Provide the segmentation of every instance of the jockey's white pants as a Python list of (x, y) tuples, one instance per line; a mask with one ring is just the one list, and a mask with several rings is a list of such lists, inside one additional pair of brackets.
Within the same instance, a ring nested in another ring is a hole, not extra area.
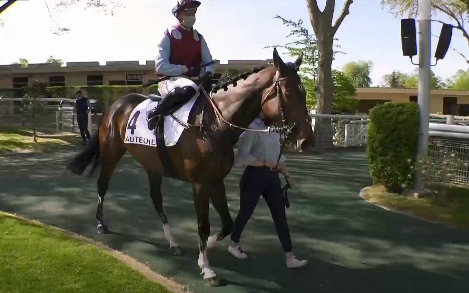
[(197, 85), (190, 79), (189, 79), (185, 77), (178, 76), (180, 77), (172, 77), (169, 79), (159, 82), (158, 87), (159, 92), (162, 98), (166, 97), (173, 90), (178, 87), (190, 86), (194, 88), (196, 90), (196, 94), (193, 96), (198, 96), (199, 94), (199, 89)]

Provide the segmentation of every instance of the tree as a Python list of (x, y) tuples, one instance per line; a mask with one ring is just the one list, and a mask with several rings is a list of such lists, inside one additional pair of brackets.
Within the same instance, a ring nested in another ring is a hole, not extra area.
[(333, 108), (333, 112), (338, 113), (349, 114), (353, 114), (358, 110), (359, 100), (355, 98), (356, 88), (355, 88), (353, 80), (349, 77), (343, 72), (337, 70), (333, 70), (332, 75), (335, 89), (334, 94)]
[[(318, 113), (330, 114), (332, 111), (332, 105), (334, 97), (334, 84), (332, 76), (333, 46), (335, 34), (346, 17), (349, 13), (349, 9), (354, 0), (346, 0), (343, 9), (335, 23), (332, 24), (335, 7), (335, 0), (327, 0), (323, 11), (319, 10), (317, 0), (307, 0), (307, 5), (313, 30), (317, 39), (318, 55), (319, 58), (318, 79), (316, 90), (317, 100), (317, 109)], [(333, 146), (333, 134), (332, 125), (330, 119), (317, 119), (315, 124), (316, 144), (319, 147), (326, 147)]]
[(469, 90), (469, 70), (465, 71), (461, 70), (458, 70), (456, 74), (451, 78), (447, 80), (448, 86), (448, 88), (459, 90)]
[[(332, 70), (332, 76), (335, 89), (334, 96), (334, 100), (332, 106), (332, 113), (339, 113), (354, 114), (358, 107), (359, 101), (355, 97), (356, 90), (354, 85), (352, 79), (339, 70)], [(316, 87), (316, 83), (312, 79), (305, 78), (303, 81), (307, 94), (307, 106), (309, 109), (316, 108), (317, 102), (315, 93), (314, 88)]]
[(302, 60), (301, 75), (306, 76), (315, 82), (317, 80), (318, 72), (318, 62), (319, 56), (317, 44), (317, 41), (314, 35), (310, 33), (308, 29), (303, 26), (303, 22), (301, 19), (297, 22), (292, 21), (284, 18), (280, 16), (277, 16), (274, 18), (282, 20), (283, 24), (289, 27), (292, 27), (292, 31), (290, 33), (287, 38), (294, 36), (300, 39), (281, 45), (268, 46), (264, 48), (278, 47), (286, 49), (290, 56), (297, 56), (301, 55), (303, 56)]
[(392, 74), (387, 74), (383, 76), (383, 83), (382, 83), (385, 87), (396, 88), (405, 88), (405, 84), (407, 79), (409, 76), (406, 74), (399, 71), (393, 70)]
[[(274, 18), (282, 20), (283, 24), (293, 29), (287, 37), (297, 37), (297, 40), (287, 43), (284, 45), (278, 45), (268, 46), (264, 48), (278, 47), (286, 49), (288, 54), (291, 56), (296, 56), (303, 55), (303, 60), (299, 75), (301, 76), (303, 85), (304, 85), (306, 92), (306, 104), (308, 109), (312, 109), (316, 104), (316, 95), (315, 93), (317, 85), (319, 55), (316, 37), (310, 33), (308, 29), (303, 26), (303, 22), (301, 19), (297, 22), (285, 19), (279, 15)], [(342, 53), (344, 52), (333, 50), (333, 57), (338, 53)]]
[(46, 63), (51, 63), (63, 65), (64, 63), (62, 59), (54, 59), (52, 55), (47, 59)]
[[(443, 82), (441, 78), (435, 75), (433, 71), (430, 71), (430, 88), (433, 89), (438, 89), (445, 88), (447, 85)], [(405, 82), (405, 88), (418, 88), (418, 82), (419, 78), (418, 73), (418, 69), (415, 69), (413, 74), (409, 76), (408, 77)]]
[(20, 67), (24, 67), (22, 68), (28, 67), (29, 63), (29, 61), (28, 60), (24, 58), (20, 58), (19, 61), (20, 62), (15, 62), (11, 64), (20, 64)]
[[(465, 23), (469, 22), (468, 5), (469, 0), (431, 0), (432, 10), (433, 13), (438, 12), (442, 13), (453, 21), (453, 27), (460, 31), (469, 44), (469, 35), (465, 28)], [(386, 5), (390, 7), (390, 12), (396, 16), (402, 16), (406, 14), (409, 17), (415, 17), (418, 13), (418, 0), (380, 0), (383, 7)], [(465, 56), (465, 55), (455, 50), (460, 55), (469, 63), (469, 60)], [(432, 20), (437, 22), (444, 23), (442, 20)]]
[(343, 73), (351, 79), (353, 83), (356, 88), (365, 88), (370, 87), (372, 81), (370, 77), (371, 72), (373, 64), (371, 61), (364, 61), (360, 60), (357, 62), (349, 62), (343, 66)]

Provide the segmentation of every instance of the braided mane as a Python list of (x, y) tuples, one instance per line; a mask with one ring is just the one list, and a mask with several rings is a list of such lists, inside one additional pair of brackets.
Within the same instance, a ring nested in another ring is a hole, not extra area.
[(248, 71), (244, 73), (238, 75), (223, 84), (217, 85), (213, 88), (213, 92), (215, 93), (219, 90), (223, 88), (225, 92), (226, 91), (227, 91), (229, 85), (232, 84), (235, 88), (237, 85), (237, 81), (241, 80), (241, 79), (245, 80), (246, 79), (251, 75), (259, 72), (266, 68), (267, 67), (261, 66), (263, 67), (255, 67), (250, 71)]

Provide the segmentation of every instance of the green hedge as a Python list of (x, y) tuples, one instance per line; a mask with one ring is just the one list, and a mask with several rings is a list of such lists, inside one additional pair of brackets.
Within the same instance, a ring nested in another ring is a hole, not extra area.
[(367, 150), (367, 158), (371, 175), (375, 184), (382, 184), (391, 192), (401, 192), (403, 188), (412, 184), (415, 172), (415, 163), (417, 151), (419, 120), (419, 112), (418, 105), (412, 102), (400, 103), (395, 103), (390, 102), (374, 107), (370, 112), (369, 118)]
[[(99, 105), (104, 109), (117, 99), (128, 93), (143, 93), (143, 86), (115, 86), (103, 85), (101, 86), (84, 86), (68, 87), (64, 86), (50, 87), (45, 88), (46, 92), (45, 95), (52, 98), (61, 98), (74, 99), (76, 91), (80, 89), (83, 91), (85, 96), (91, 99), (96, 99)], [(0, 89), (0, 96), (11, 98), (19, 98), (27, 94), (31, 96), (37, 93), (37, 89), (31, 87), (26, 88), (12, 89)], [(158, 93), (158, 89), (157, 85), (152, 85), (145, 90), (149, 93)]]

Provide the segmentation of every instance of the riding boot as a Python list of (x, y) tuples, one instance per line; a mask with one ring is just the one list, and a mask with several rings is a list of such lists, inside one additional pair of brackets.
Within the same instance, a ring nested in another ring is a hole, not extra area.
[(193, 87), (189, 86), (182, 87), (177, 87), (162, 99), (155, 108), (149, 111), (148, 116), (148, 128), (151, 130), (155, 129), (156, 125), (159, 120), (159, 117), (163, 117), (171, 114), (175, 112), (191, 99), (196, 93), (196, 91)]

